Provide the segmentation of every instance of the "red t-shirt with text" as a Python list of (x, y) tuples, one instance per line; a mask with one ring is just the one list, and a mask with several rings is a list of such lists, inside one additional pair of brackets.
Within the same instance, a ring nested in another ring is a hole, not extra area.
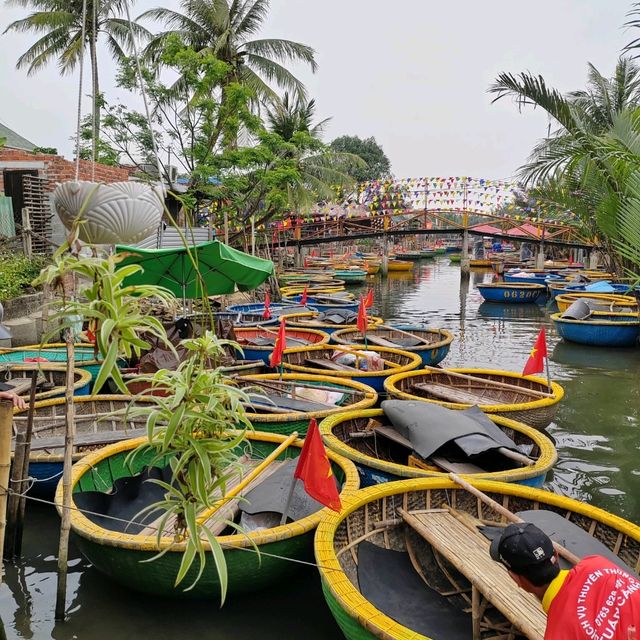
[(571, 570), (549, 608), (545, 640), (628, 640), (628, 628), (635, 625), (640, 640), (640, 580), (604, 558), (599, 556), (587, 556)]

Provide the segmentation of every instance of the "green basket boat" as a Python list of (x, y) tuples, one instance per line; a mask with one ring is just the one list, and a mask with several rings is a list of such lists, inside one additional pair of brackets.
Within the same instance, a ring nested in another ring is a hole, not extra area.
[(453, 253), (448, 255), (449, 261), (452, 263), (461, 263), (462, 256), (463, 255), (459, 253), (457, 254)]
[[(254, 386), (258, 388), (254, 393), (262, 393), (277, 405), (278, 401), (277, 396), (281, 396), (285, 407), (299, 407), (303, 410), (276, 413), (270, 412), (270, 406), (264, 406), (264, 411), (253, 413), (250, 408), (245, 413), (255, 430), (288, 435), (297, 431), (301, 437), (305, 437), (309, 422), (313, 418), (320, 420), (330, 416), (352, 410), (364, 410), (376, 404), (378, 395), (371, 387), (353, 380), (343, 380), (329, 376), (292, 374), (264, 374), (238, 378), (237, 382), (241, 387)], [(313, 395), (322, 394), (323, 389), (330, 393), (341, 392), (343, 397), (337, 399), (335, 406), (323, 408), (313, 399)], [(293, 389), (297, 398), (291, 398)], [(306, 393), (311, 397), (300, 397)]]
[[(478, 523), (504, 527), (503, 518), (471, 493), (446, 479), (413, 479), (373, 486), (357, 492), (345, 500), (341, 513), (326, 513), (317, 530), (314, 547), (324, 596), (332, 614), (347, 640), (465, 640), (473, 637), (472, 627), (477, 625), (492, 636), (542, 640), (547, 618), (536, 598), (517, 587), (502, 566), (489, 558), (489, 542), (477, 529)], [(633, 572), (640, 560), (640, 526), (585, 503), (542, 490), (506, 483), (478, 480), (472, 484), (506, 508), (537, 524), (555, 537), (579, 557), (599, 553), (618, 563), (625, 563)], [(546, 518), (551, 527), (543, 524), (541, 518)]]
[[(409, 478), (446, 477), (448, 472), (436, 466), (419, 462), (411, 450), (402, 447), (369, 429), (372, 424), (385, 422), (383, 409), (350, 411), (325, 418), (319, 426), (325, 445), (331, 450), (353, 461), (358, 469), (362, 486)], [(547, 475), (557, 460), (557, 451), (551, 440), (541, 432), (520, 422), (497, 416), (489, 415), (490, 419), (518, 445), (527, 445), (530, 449), (529, 455), (535, 462), (529, 467), (510, 460), (511, 468), (495, 471), (481, 471), (469, 473), (470, 477), (517, 483), (529, 486), (541, 487)]]
[[(197, 561), (187, 574), (183, 585), (176, 588), (174, 584), (185, 543), (176, 543), (170, 532), (160, 538), (160, 549), (170, 548), (161, 558), (148, 562), (159, 550), (156, 533), (143, 529), (141, 533), (128, 533), (107, 529), (91, 520), (77, 508), (81, 492), (102, 492), (106, 497), (116, 481), (140, 474), (150, 457), (139, 454), (130, 468), (125, 463), (126, 454), (146, 441), (145, 437), (114, 444), (90, 454), (74, 465), (72, 472), (73, 501), (71, 513), (71, 528), (75, 535), (75, 542), (83, 555), (101, 572), (128, 589), (164, 597), (185, 598), (206, 598), (219, 603), (220, 587), (212, 556), (208, 550), (204, 573), (194, 588), (188, 591), (182, 589), (192, 583), (197, 573)], [(228, 597), (275, 585), (299, 569), (295, 560), (311, 560), (313, 537), (324, 508), (306, 517), (280, 526), (239, 534), (219, 535), (218, 540), (223, 547), (228, 571)], [(342, 486), (340, 494), (343, 501), (358, 489), (358, 473), (351, 462), (328, 451), (334, 474)], [(287, 436), (252, 431), (247, 436), (250, 442), (247, 451), (254, 461), (262, 460), (286, 441)], [(297, 439), (292, 441), (278, 457), (279, 461), (298, 456), (304, 441)], [(60, 513), (62, 499), (61, 484), (56, 494), (56, 505)], [(263, 555), (255, 554), (254, 545), (258, 546)], [(292, 562), (283, 561), (281, 557), (292, 558)]]

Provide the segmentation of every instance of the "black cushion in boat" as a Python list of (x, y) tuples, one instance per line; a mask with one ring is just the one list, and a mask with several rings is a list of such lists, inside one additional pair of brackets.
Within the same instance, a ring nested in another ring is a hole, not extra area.
[(413, 568), (408, 553), (386, 549), (363, 540), (358, 546), (358, 577), (359, 589), (363, 596), (379, 610), (400, 624), (418, 633), (431, 638), (445, 638), (449, 640), (469, 640), (472, 636), (471, 617), (453, 605), (444, 597), (426, 585)]

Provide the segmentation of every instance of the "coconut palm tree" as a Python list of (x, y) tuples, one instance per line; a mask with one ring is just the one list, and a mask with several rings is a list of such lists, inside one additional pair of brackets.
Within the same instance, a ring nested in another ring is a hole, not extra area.
[(288, 62), (305, 62), (314, 72), (317, 68), (314, 50), (307, 45), (283, 39), (253, 39), (268, 15), (270, 0), (181, 0), (182, 13), (161, 7), (146, 11), (138, 19), (152, 19), (164, 23), (166, 30), (152, 37), (144, 51), (154, 62), (159, 60), (168, 36), (177, 33), (185, 44), (197, 51), (208, 51), (230, 66), (229, 82), (238, 82), (251, 88), (259, 99), (275, 99), (276, 94), (269, 84), (273, 82), (280, 87), (304, 97), (305, 91), (303, 84), (282, 64)]
[[(126, 0), (86, 0), (85, 39), (82, 44), (82, 20), (84, 0), (7, 0), (6, 4), (34, 10), (29, 15), (8, 25), (4, 32), (33, 32), (42, 36), (18, 58), (16, 68), (26, 68), (29, 76), (53, 61), (57, 63), (62, 74), (71, 73), (78, 64), (81, 51), (88, 48), (91, 63), (92, 77), (92, 92), (94, 99), (94, 107), (98, 113), (100, 99), (97, 44), (100, 34), (104, 35), (106, 43), (114, 58), (123, 59), (131, 46), (131, 29), (136, 36), (146, 37), (148, 33), (143, 27), (135, 23), (130, 23), (122, 17)], [(98, 140), (99, 126), (99, 118), (95, 118), (94, 139)]]

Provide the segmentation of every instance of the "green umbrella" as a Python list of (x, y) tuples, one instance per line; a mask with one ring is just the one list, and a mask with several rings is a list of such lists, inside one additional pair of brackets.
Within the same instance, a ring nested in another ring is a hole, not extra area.
[[(119, 264), (118, 268), (133, 264), (139, 264), (144, 270), (125, 279), (125, 285), (155, 284), (168, 288), (178, 298), (201, 298), (203, 294), (207, 296), (233, 293), (237, 289), (245, 291), (254, 289), (267, 280), (274, 272), (274, 266), (271, 261), (253, 256), (232, 248), (216, 240), (188, 248), (148, 249), (119, 245), (116, 246), (116, 253), (129, 253)], [(201, 279), (197, 276), (200, 271)]]

